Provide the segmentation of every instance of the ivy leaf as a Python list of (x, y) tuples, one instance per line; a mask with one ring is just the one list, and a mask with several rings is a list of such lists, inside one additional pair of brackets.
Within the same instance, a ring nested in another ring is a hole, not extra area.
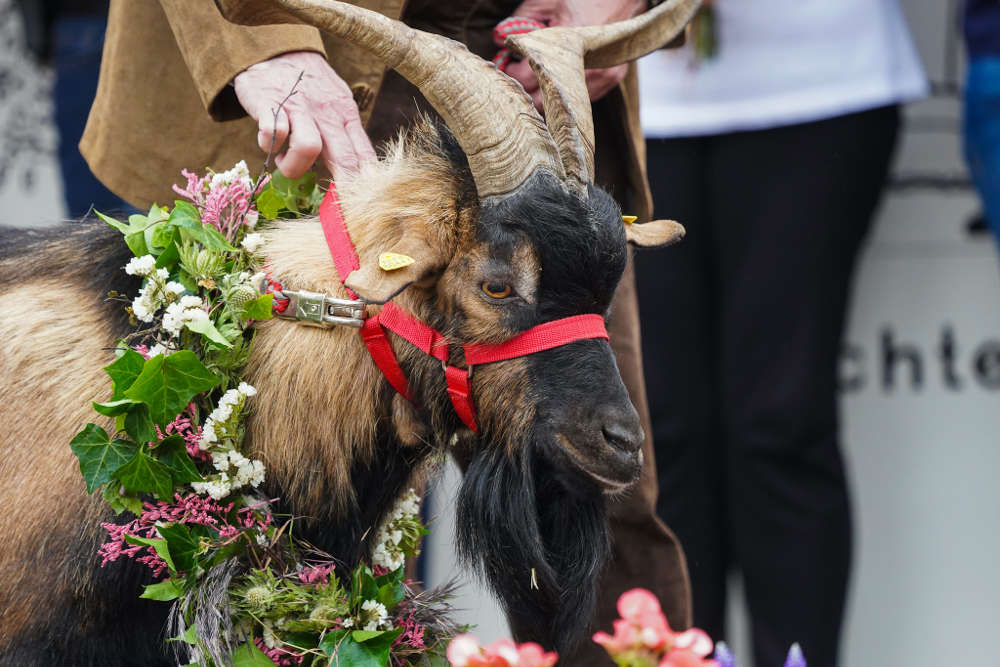
[(192, 459), (187, 451), (184, 437), (175, 434), (167, 437), (159, 444), (156, 450), (160, 460), (170, 468), (174, 486), (202, 480), (202, 476), (199, 473)]
[[(196, 627), (193, 625), (187, 627), (187, 628), (183, 634), (175, 637), (168, 638), (166, 642), (175, 642), (182, 641), (190, 645), (197, 645), (198, 641)], [(185, 667), (199, 667), (197, 663), (191, 663), (190, 665), (186, 665)]]
[(123, 427), (125, 431), (135, 442), (146, 443), (155, 441), (158, 436), (156, 432), (150, 415), (148, 406), (141, 403), (136, 403), (125, 415)]
[(231, 667), (274, 667), (274, 662), (269, 658), (252, 642), (248, 642), (235, 650), (232, 657)]
[(156, 529), (160, 536), (166, 540), (169, 552), (178, 571), (185, 572), (191, 571), (195, 564), (195, 556), (200, 548), (198, 541), (191, 533), (188, 527), (180, 523), (170, 523), (162, 525), (158, 525)]
[(215, 227), (202, 223), (197, 208), (189, 202), (177, 200), (168, 220), (173, 225), (185, 230), (192, 238), (200, 243), (209, 250), (231, 252), (235, 250), (218, 231)]
[(377, 598), (379, 587), (374, 578), (372, 572), (368, 566), (362, 563), (355, 570), (352, 575), (352, 589), (354, 593), (364, 599), (372, 599)]
[(144, 229), (147, 223), (145, 216), (137, 215), (130, 216), (128, 225), (95, 210), (95, 214), (102, 220), (119, 231), (124, 234), (126, 244), (135, 256), (139, 257), (150, 254), (145, 239)]
[(258, 196), (255, 203), (258, 210), (266, 219), (273, 220), (277, 219), (280, 212), (284, 206), (284, 198), (270, 186), (270, 183), (267, 188)]
[(165, 248), (158, 257), (155, 264), (155, 268), (165, 268), (169, 271), (172, 271), (179, 261), (179, 255), (178, 244), (181, 242), (179, 229), (171, 227), (167, 227), (171, 236), (166, 244)]
[(129, 495), (123, 495), (119, 492), (120, 484), (113, 484), (109, 483), (104, 486), (102, 490), (102, 495), (104, 499), (115, 512), (118, 515), (127, 510), (138, 516), (141, 512), (143, 508), (142, 502), (139, 498)]
[(141, 373), (129, 389), (125, 392), (125, 397), (148, 404), (150, 416), (154, 423), (164, 428), (179, 415), (195, 395), (213, 389), (220, 381), (201, 362), (195, 354), (189, 350), (181, 350), (168, 356), (158, 355), (146, 361)]
[[(356, 667), (384, 667), (388, 664), (391, 645), (402, 631), (402, 627), (395, 630), (375, 633), (370, 632), (338, 630), (327, 634), (321, 642), (319, 648), (327, 655), (332, 657), (331, 665), (336, 665)], [(356, 640), (355, 635), (361, 638)]]
[[(401, 584), (393, 582), (382, 585), (378, 590), (377, 601), (381, 602), (387, 609), (392, 609), (405, 598), (405, 593)], [(406, 568), (399, 568), (400, 571)]]
[(122, 399), (125, 391), (129, 388), (142, 371), (145, 361), (142, 355), (133, 350), (129, 349), (122, 354), (116, 361), (103, 368), (111, 378), (113, 385), (112, 401)]
[(244, 304), (243, 308), (245, 317), (251, 319), (259, 321), (270, 319), (273, 313), (273, 300), (274, 298), (272, 294), (264, 294)]
[(131, 406), (136, 405), (136, 401), (129, 399), (122, 399), (118, 400), (105, 402), (92, 402), (93, 409), (104, 416), (113, 417), (125, 414), (129, 410)]
[(115, 474), (139, 449), (139, 444), (120, 439), (110, 441), (107, 431), (91, 422), (71, 440), (70, 447), (79, 460), (81, 472), (84, 478), (88, 494), (92, 493), (95, 489), (111, 480)]
[(177, 571), (167, 547), (167, 543), (164, 539), (150, 538), (145, 538), (132, 535), (126, 534), (125, 539), (129, 544), (152, 547), (158, 556), (164, 560), (172, 574), (177, 574)]
[(166, 465), (153, 458), (140, 448), (133, 458), (118, 469), (115, 474), (127, 491), (135, 493), (140, 493), (144, 492), (153, 493), (160, 499), (169, 501), (173, 494), (173, 485), (170, 470)]
[(171, 229), (167, 224), (162, 224), (168, 220), (168, 214), (164, 209), (154, 204), (147, 215), (134, 214), (129, 217), (129, 224), (142, 230), (145, 242), (150, 254), (157, 256), (162, 253), (170, 239)]
[(227, 348), (232, 347), (232, 343), (215, 327), (211, 319), (204, 319), (186, 322), (185, 325), (191, 331), (201, 334), (212, 342)]
[(220, 252), (233, 252), (236, 250), (214, 226), (206, 224), (203, 227), (203, 245), (209, 250)]
[(146, 599), (150, 599), (160, 601), (170, 601), (179, 598), (184, 592), (182, 586), (173, 579), (168, 579), (161, 582), (144, 586), (144, 592), (138, 597)]

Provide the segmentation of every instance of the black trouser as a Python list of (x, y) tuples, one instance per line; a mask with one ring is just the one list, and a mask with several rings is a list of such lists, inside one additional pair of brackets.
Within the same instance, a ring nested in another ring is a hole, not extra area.
[(810, 123), (759, 131), (648, 142), (649, 173), (657, 217), (675, 218), (687, 227), (687, 236), (679, 246), (637, 254), (643, 351), (660, 486), (658, 513), (676, 532), (688, 556), (693, 589), (695, 624), (723, 639), (726, 573), (730, 566), (741, 571), (749, 604), (756, 667), (777, 667), (793, 640), (801, 643), (811, 667), (835, 665), (851, 555), (851, 519), (844, 469), (839, 447), (835, 373), (852, 270), (884, 182), (899, 123), (898, 108), (892, 106)]

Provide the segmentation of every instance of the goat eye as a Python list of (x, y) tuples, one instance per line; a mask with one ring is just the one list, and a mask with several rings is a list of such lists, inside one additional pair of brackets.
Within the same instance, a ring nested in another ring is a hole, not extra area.
[(512, 289), (510, 285), (506, 283), (492, 282), (483, 282), (481, 286), (482, 291), (488, 296), (494, 299), (502, 299), (508, 297), (512, 293)]

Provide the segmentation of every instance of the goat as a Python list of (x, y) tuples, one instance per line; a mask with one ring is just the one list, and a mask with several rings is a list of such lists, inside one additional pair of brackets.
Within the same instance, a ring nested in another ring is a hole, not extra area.
[[(352, 6), (318, 0), (235, 0), (219, 4), (230, 19), (247, 23), (304, 21), (362, 45), (416, 83), (450, 128), (421, 122), (386, 149), (386, 157), (338, 185), (346, 225), (361, 262), (345, 283), (366, 302), (369, 316), (390, 300), (453, 341), (449, 363), (462, 367), (461, 343), (500, 343), (542, 322), (579, 314), (605, 315), (626, 262), (626, 242), (655, 246), (678, 238), (684, 230), (670, 220), (625, 226), (614, 199), (593, 185), (593, 129), (582, 69), (628, 61), (673, 38), (690, 18), (698, 2), (671, 0), (633, 20), (597, 28), (554, 28), (511, 38), (508, 45), (529, 59), (541, 79), (548, 125), (518, 85), (459, 45)], [(247, 444), (269, 469), (269, 490), (289, 513), (310, 516), (307, 539), (349, 565), (367, 556), (371, 530), (433, 453), (447, 450), (454, 436), (470, 455), (458, 503), (458, 545), (467, 562), (481, 569), (508, 613), (516, 637), (566, 649), (585, 628), (594, 606), (594, 582), (609, 553), (602, 496), (624, 490), (639, 477), (642, 432), (606, 339), (586, 339), (524, 357), (478, 366), (470, 377), (480, 426), (475, 434), (458, 419), (445, 390), (440, 363), (395, 336), (391, 342), (415, 396), (412, 404), (393, 392), (352, 329), (313, 329), (274, 320), (261, 324), (245, 376), (262, 394), (247, 426)], [(117, 232), (88, 223), (44, 232), (4, 231), (0, 243), (0, 333), (5, 343), (0, 359), (0, 418), (6, 426), (0, 442), (0, 533), (5, 537), (0, 553), (0, 663), (23, 665), (161, 664), (166, 658), (154, 640), (166, 617), (162, 604), (136, 598), (145, 574), (124, 559), (101, 570), (92, 556), (102, 540), (100, 522), (110, 517), (100, 500), (85, 495), (68, 441), (90, 415), (88, 401), (104, 387), (101, 350), (128, 329), (124, 312), (101, 299), (107, 291), (134, 292), (139, 286), (119, 270), (128, 256)], [(346, 297), (315, 219), (281, 222), (266, 230), (264, 249), (272, 272), (290, 287)], [(378, 270), (377, 256), (387, 251), (413, 256), (413, 265), (390, 273)]]

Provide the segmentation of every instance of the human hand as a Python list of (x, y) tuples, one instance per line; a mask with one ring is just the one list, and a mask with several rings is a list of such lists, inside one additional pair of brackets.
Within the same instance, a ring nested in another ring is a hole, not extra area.
[[(631, 18), (644, 10), (646, 4), (640, 0), (525, 0), (511, 15), (532, 18), (548, 26), (578, 26), (601, 25)], [(624, 64), (609, 68), (585, 70), (585, 77), (590, 99), (598, 100), (619, 84), (625, 77), (628, 65)], [(527, 60), (509, 63), (504, 72), (521, 83), (539, 111), (543, 110), (538, 81)]]
[[(304, 174), (320, 156), (335, 181), (345, 173), (356, 171), (362, 163), (376, 159), (375, 152), (361, 122), (359, 112), (349, 87), (333, 70), (322, 55), (314, 52), (289, 52), (254, 65), (234, 77), (234, 88), (240, 104), (258, 124), (258, 145), (268, 153), (280, 150), (288, 138), (288, 148), (276, 156), (276, 165), (286, 177), (296, 178)], [(295, 85), (301, 73), (303, 78)], [(294, 94), (288, 96), (294, 85)]]

